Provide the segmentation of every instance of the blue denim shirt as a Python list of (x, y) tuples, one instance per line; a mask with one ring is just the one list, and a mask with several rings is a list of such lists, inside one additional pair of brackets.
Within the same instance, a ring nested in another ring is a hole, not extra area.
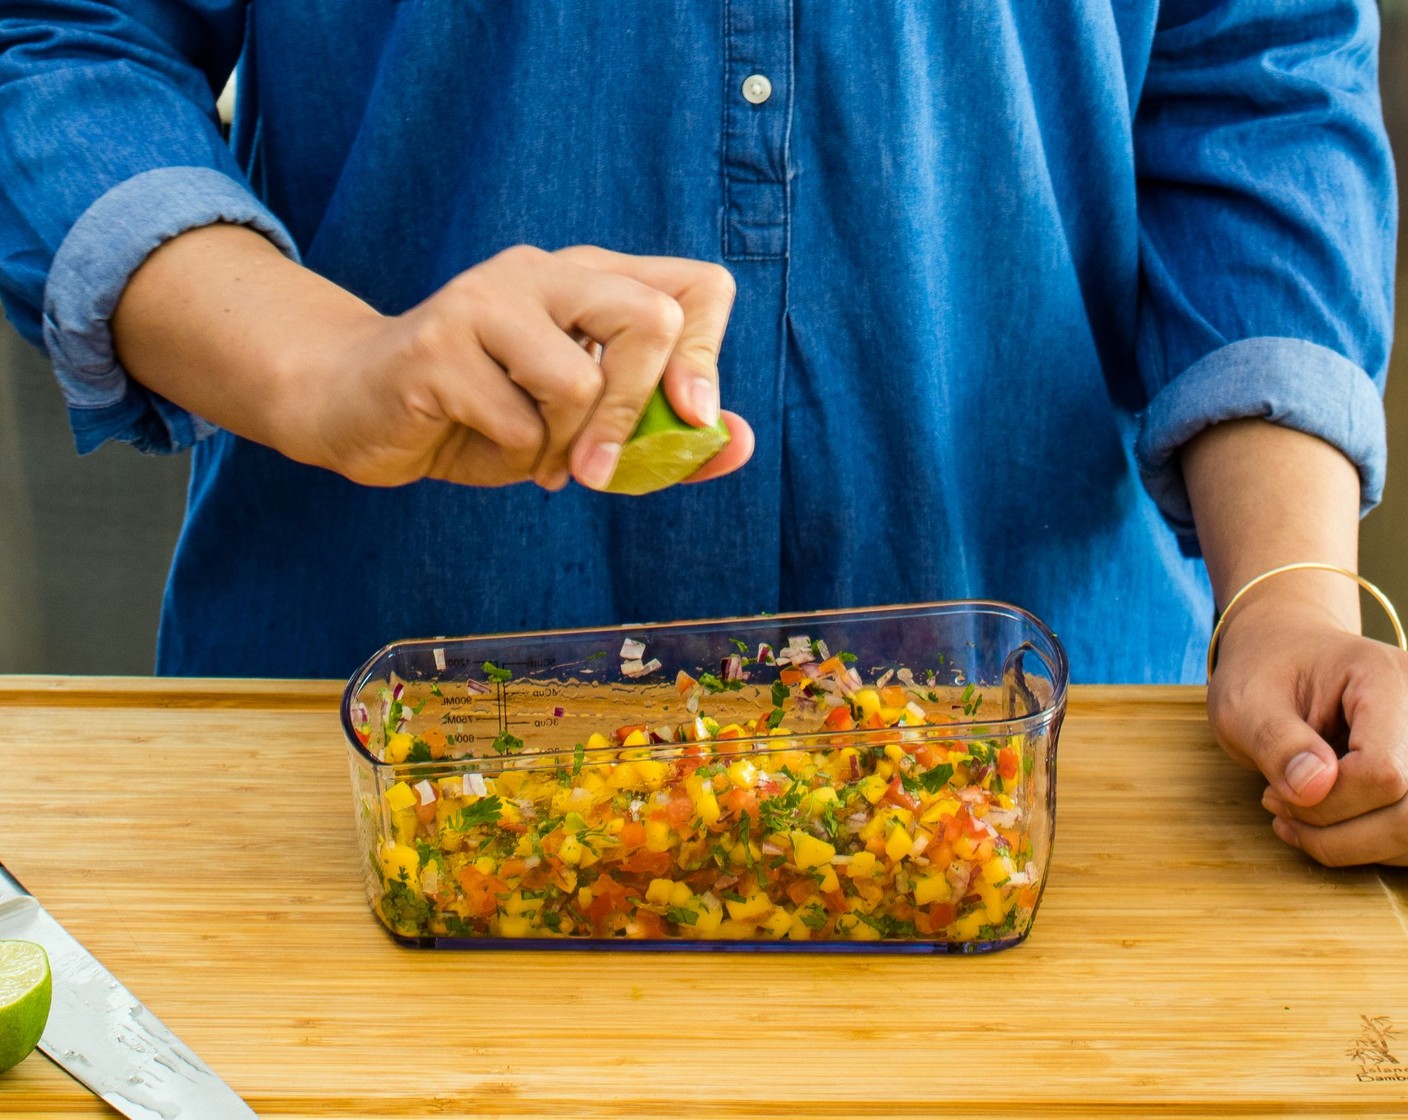
[[(966, 597), (1007, 599), (1040, 614), (1066, 641), (1076, 680), (1197, 680), (1213, 608), (1178, 468), (1179, 447), (1209, 423), (1264, 415), (1330, 441), (1359, 466), (1366, 509), (1381, 489), (1385, 452), (1380, 394), (1388, 346), (1395, 197), (1377, 95), (1377, 13), (1371, 1), (958, 0), (926, 5), (865, 0), (292, 0), (99, 3), (55, 0), (0, 19), (0, 280), (8, 316), (52, 357), (81, 451), (115, 438), (155, 452), (194, 447), (190, 501), (165, 600), (158, 669), (173, 673), (341, 676), (390, 638)], [(388, 314), (406, 309), (462, 270), (512, 244), (584, 244), (723, 261), (740, 289), (721, 361), (724, 404), (750, 419), (760, 437), (752, 463), (731, 478), (636, 499), (529, 486), (481, 491), (432, 482), (367, 490), (215, 429), (135, 384), (115, 360), (107, 321), (128, 276), (164, 238), (211, 221), (243, 222)], [(242, 82), (232, 144), (221, 140), (212, 101), (238, 55)], [(743, 96), (752, 75), (770, 80), (766, 100)]]

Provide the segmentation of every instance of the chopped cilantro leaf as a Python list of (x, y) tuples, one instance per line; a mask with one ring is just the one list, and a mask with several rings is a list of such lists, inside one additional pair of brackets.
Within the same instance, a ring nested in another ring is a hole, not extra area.
[(415, 738), (405, 761), (411, 763), (430, 762), (432, 758), (429, 745), (422, 738)]
[(950, 763), (942, 763), (918, 775), (915, 780), (917, 784), (930, 794), (936, 793), (948, 783), (954, 774), (954, 766)]
[(667, 920), (677, 925), (695, 925), (698, 921), (699, 915), (697, 911), (685, 907), (675, 906), (669, 906), (666, 911), (665, 916)]
[(584, 743), (579, 742), (574, 745), (573, 760), (573, 764), (571, 772), (574, 777), (580, 774), (583, 765), (585, 749)]
[(780, 708), (785, 704), (789, 697), (789, 691), (788, 686), (784, 684), (780, 680), (773, 683), (771, 687), (771, 700), (774, 708)]
[(493, 750), (500, 755), (520, 752), (524, 745), (523, 740), (511, 734), (506, 729), (497, 734), (491, 745)]
[(506, 683), (512, 679), (513, 675), (511, 670), (496, 665), (489, 661), (485, 661), (482, 666), (483, 671), (488, 679), (496, 683)]
[(722, 680), (714, 674), (707, 672), (702, 672), (698, 679), (700, 685), (707, 691), (712, 693), (741, 690), (744, 682), (740, 680)]
[(501, 817), (503, 805), (501, 799), (496, 794), (481, 798), (463, 807), (457, 815), (450, 822), (450, 827), (458, 831), (467, 831), (477, 826), (497, 823)]
[(742, 895), (732, 891), (725, 891), (721, 890), (719, 894), (722, 899), (741, 904), (747, 900)]

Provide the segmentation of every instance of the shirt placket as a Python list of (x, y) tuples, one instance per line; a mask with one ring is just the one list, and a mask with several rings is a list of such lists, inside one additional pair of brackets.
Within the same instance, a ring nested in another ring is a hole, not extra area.
[(723, 257), (730, 260), (775, 260), (787, 257), (789, 217), (788, 173), (792, 93), (793, 21), (791, 0), (725, 0), (724, 13), (725, 76)]

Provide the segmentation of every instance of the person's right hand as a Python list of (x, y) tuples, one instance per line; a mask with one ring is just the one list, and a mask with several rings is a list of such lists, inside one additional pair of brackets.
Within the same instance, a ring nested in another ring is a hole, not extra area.
[[(598, 489), (610, 482), (621, 448), (662, 376), (669, 401), (684, 420), (699, 426), (711, 424), (720, 416), (717, 357), (734, 295), (732, 276), (720, 266), (685, 259), (628, 256), (586, 246), (550, 253), (520, 245), (470, 269), (402, 316), (372, 319), (320, 362), (325, 383), (319, 429), (328, 460), (350, 479), (373, 485), (397, 484), (424, 477), (491, 486), (530, 478), (550, 490), (564, 486), (569, 478)], [(709, 468), (711, 477), (741, 465), (751, 451), (751, 432), (739, 417), (727, 419), (734, 439)]]
[[(123, 364), (143, 383), (216, 424), (366, 485), (401, 485), (424, 477), (491, 487), (530, 479), (552, 490), (573, 478), (594, 489), (609, 482), (620, 450), (659, 381), (680, 417), (697, 425), (712, 424), (719, 414), (717, 358), (735, 291), (731, 275), (719, 265), (676, 258), (631, 256), (584, 245), (551, 253), (520, 245), (457, 276), (423, 302), (399, 316), (383, 316), (342, 289), (283, 257), (261, 236), (243, 227), (213, 226), (183, 234), (157, 251), (133, 277), (112, 320)], [(741, 417), (724, 412), (732, 441), (690, 481), (714, 477), (739, 467), (752, 454), (753, 434)]]

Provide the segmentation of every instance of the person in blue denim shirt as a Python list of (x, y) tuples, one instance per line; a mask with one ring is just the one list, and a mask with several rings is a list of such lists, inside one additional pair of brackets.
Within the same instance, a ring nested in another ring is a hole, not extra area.
[[(1358, 515), (1378, 500), (1385, 458), (1381, 389), (1388, 352), (1395, 199), (1376, 86), (1378, 16), (1370, 0), (888, 4), (865, 0), (731, 0), (466, 3), (462, 0), (56, 1), (0, 9), (0, 289), (9, 318), (52, 358), (81, 452), (116, 439), (149, 451), (193, 450), (190, 502), (164, 602), (157, 669), (165, 673), (342, 676), (391, 638), (970, 597), (1004, 598), (1033, 610), (1062, 635), (1077, 681), (1198, 681), (1215, 609), (1256, 576), (1291, 560), (1356, 565)], [(1362, 638), (1354, 583), (1321, 569), (1286, 573), (1253, 587), (1228, 618), (1208, 701), (1219, 741), (1265, 774), (1276, 833), (1324, 862), (1408, 862), (1408, 657)], [(599, 492), (646, 398), (659, 381), (685, 420), (708, 424), (727, 400), (733, 443), (693, 484), (634, 499)], [(239, 58), (239, 100), (229, 144), (220, 133), (213, 97)], [(599, 366), (579, 343), (604, 344)]]

